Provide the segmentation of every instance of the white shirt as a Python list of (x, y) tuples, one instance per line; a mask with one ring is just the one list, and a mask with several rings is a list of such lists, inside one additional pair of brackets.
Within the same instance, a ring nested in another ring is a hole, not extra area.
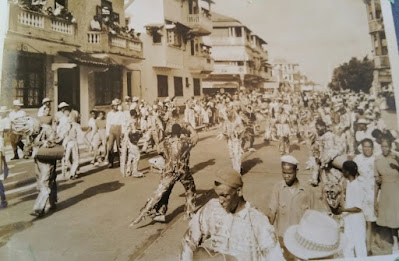
[(44, 116), (44, 109), (48, 106), (44, 105), (40, 107), (38, 111), (37, 116), (40, 117)]
[(26, 116), (26, 112), (22, 110), (19, 110), (17, 111), (14, 110), (10, 112), (9, 115), (9, 119), (12, 121), (16, 119), (21, 117), (25, 117)]
[(112, 110), (107, 113), (106, 126), (106, 134), (109, 135), (109, 132), (112, 125), (120, 125), (122, 126), (124, 122), (124, 113), (121, 111), (114, 111)]

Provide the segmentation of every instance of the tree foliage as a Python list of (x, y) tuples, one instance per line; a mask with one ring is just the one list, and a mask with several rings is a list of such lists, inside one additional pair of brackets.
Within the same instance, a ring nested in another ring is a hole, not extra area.
[(328, 85), (328, 87), (335, 91), (344, 90), (348, 89), (353, 91), (358, 92), (362, 91), (368, 93), (372, 85), (373, 77), (374, 65), (373, 60), (369, 60), (366, 55), (362, 61), (354, 57), (348, 62), (343, 64), (338, 67), (334, 69), (332, 80)]

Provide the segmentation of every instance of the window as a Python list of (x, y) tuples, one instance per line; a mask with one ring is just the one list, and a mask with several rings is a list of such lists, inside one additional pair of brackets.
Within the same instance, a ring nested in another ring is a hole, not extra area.
[(181, 77), (174, 77), (174, 84), (175, 96), (183, 96), (183, 78)]
[(195, 78), (193, 79), (194, 83), (194, 96), (200, 96), (201, 94), (201, 92), (200, 79)]
[(242, 36), (242, 28), (240, 27), (236, 27), (234, 28), (235, 30), (235, 36), (239, 38), (243, 37)]
[(131, 97), (132, 97), (132, 72), (127, 72), (127, 95)]
[(212, 32), (212, 37), (227, 37), (225, 38), (229, 37), (229, 28), (214, 28)]
[(111, 68), (105, 72), (95, 72), (95, 78), (94, 76), (95, 83), (96, 95), (95, 99), (96, 101), (96, 105), (110, 105), (113, 99), (117, 98), (121, 99), (122, 93), (122, 70), (119, 68)]
[(23, 103), (26, 108), (36, 108), (41, 106), (41, 102), (43, 98), (44, 92), (45, 80), (44, 62), (43, 57), (39, 56), (24, 56), (20, 55), (22, 56), (18, 56), (17, 64), (18, 66), (15, 71), (11, 71), (12, 82), (12, 86), (14, 93), (15, 99), (19, 99)]
[(154, 32), (152, 36), (153, 38), (153, 43), (161, 43), (162, 39), (162, 35), (156, 32)]
[(179, 47), (183, 46), (182, 45), (182, 38), (180, 34), (175, 31), (177, 30), (173, 29), (169, 29), (168, 28), (167, 33), (168, 44), (171, 45)]
[(158, 97), (168, 97), (168, 76), (161, 75), (157, 75), (157, 81), (158, 93)]
[(55, 4), (54, 9), (56, 9), (58, 7), (62, 9), (63, 8), (68, 8), (68, 1), (66, 0), (55, 0)]
[(244, 66), (244, 61), (238, 61), (237, 64), (239, 66)]
[(192, 40), (190, 41), (191, 55), (194, 56), (195, 54), (195, 44), (194, 40)]

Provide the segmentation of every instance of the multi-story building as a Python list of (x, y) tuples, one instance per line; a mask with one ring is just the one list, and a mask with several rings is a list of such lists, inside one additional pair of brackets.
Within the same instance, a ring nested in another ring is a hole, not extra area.
[(275, 77), (277, 82), (279, 83), (284, 82), (288, 82), (293, 90), (297, 90), (300, 89), (300, 83), (301, 77), (299, 71), (299, 64), (295, 63), (291, 63), (287, 61), (284, 59), (275, 59), (273, 63), (273, 68), (272, 73), (273, 77)]
[(374, 57), (374, 63), (375, 67), (374, 74), (374, 80), (372, 90), (375, 93), (379, 93), (383, 88), (387, 87), (392, 84), (392, 80), (390, 64), (388, 53), (387, 39), (386, 38), (383, 19), (381, 7), (380, 0), (366, 0), (367, 13), (369, 24), (369, 31), (371, 38), (372, 45)]
[(263, 88), (264, 84), (271, 76), (271, 67), (268, 63), (268, 52), (266, 49), (267, 42), (255, 34), (246, 26), (236, 19), (216, 13), (212, 13), (213, 30), (211, 35), (204, 38), (204, 42), (212, 47), (212, 56), (214, 60), (214, 70), (204, 81), (204, 92), (213, 93), (222, 88), (226, 90), (235, 90), (240, 87), (253, 88)]
[(23, 102), (25, 110), (34, 116), (41, 105), (42, 98), (47, 97), (53, 100), (54, 110), (56, 110), (58, 102), (65, 101), (81, 112), (81, 120), (83, 126), (87, 123), (90, 108), (109, 108), (112, 99), (139, 93), (139, 84), (135, 75), (136, 66), (143, 58), (142, 42), (131, 32), (125, 28), (124, 1), (120, 0), (107, 1), (103, 0), (78, 1), (56, 0), (38, 1), (40, 5), (32, 5), (32, 1), (18, 1), (9, 1), (7, 5), (8, 26), (4, 47), (3, 66), (0, 99), (0, 104), (11, 106), (14, 99), (19, 99)]
[(141, 64), (142, 86), (140, 96), (144, 99), (150, 102), (158, 98), (162, 99), (175, 96), (178, 104), (182, 104), (186, 100), (193, 96), (197, 97), (202, 95), (202, 79), (213, 70), (213, 61), (210, 55), (210, 47), (204, 44), (202, 37), (211, 33), (212, 27), (212, 23), (210, 10), (213, 0), (136, 0), (126, 11), (127, 14), (134, 13), (149, 14), (144, 15), (139, 18), (135, 17), (132, 21), (136, 29), (142, 31), (141, 38), (145, 46), (144, 51), (145, 61)]

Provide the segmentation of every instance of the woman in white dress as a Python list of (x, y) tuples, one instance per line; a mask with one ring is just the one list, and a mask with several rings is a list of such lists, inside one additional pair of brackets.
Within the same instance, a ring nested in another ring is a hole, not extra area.
[(364, 191), (364, 198), (363, 203), (362, 210), (365, 216), (366, 221), (367, 243), (367, 248), (370, 253), (371, 248), (371, 244), (373, 240), (372, 236), (373, 236), (372, 230), (375, 225), (376, 219), (374, 207), (374, 194), (375, 186), (374, 167), (375, 157), (373, 153), (373, 141), (370, 139), (365, 139), (361, 142), (362, 148), (362, 154), (355, 156), (354, 161), (358, 167), (359, 177), (357, 178), (362, 187)]

